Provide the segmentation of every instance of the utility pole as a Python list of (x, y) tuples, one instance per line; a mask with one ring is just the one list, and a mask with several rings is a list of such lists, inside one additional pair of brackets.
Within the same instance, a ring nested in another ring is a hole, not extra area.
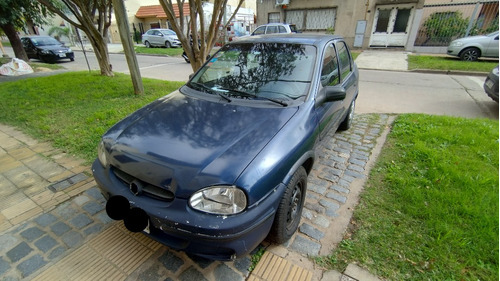
[(134, 88), (135, 95), (144, 94), (144, 89), (136, 55), (135, 52), (133, 42), (130, 36), (130, 31), (124, 3), (123, 0), (112, 0), (116, 19), (122, 44), (131, 76), (132, 81)]

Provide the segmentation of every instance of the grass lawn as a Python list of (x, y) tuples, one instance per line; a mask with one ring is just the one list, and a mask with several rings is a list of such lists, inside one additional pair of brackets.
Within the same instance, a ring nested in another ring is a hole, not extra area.
[(147, 48), (144, 46), (135, 46), (135, 50), (137, 54), (155, 54), (159, 55), (174, 56), (179, 57), (183, 54), (183, 49), (181, 48), (160, 48), (162, 47), (154, 48)]
[(499, 64), (498, 60), (480, 60), (472, 62), (462, 61), (458, 58), (450, 57), (435, 56), (421, 55), (408, 55), (408, 70), (420, 69), (443, 70), (447, 70), (479, 72), (484, 72), (489, 73), (495, 66)]
[(17, 81), (0, 83), (0, 122), (14, 126), (39, 139), (52, 142), (54, 146), (84, 159), (89, 163), (96, 157), (96, 148), (101, 135), (115, 123), (142, 106), (179, 88), (184, 82), (171, 82), (144, 78), (143, 81), (146, 94), (139, 96), (134, 95), (130, 77), (123, 74), (115, 73), (116, 77), (102, 77), (96, 72), (92, 73), (84, 72), (73, 72), (50, 76), (25, 79)]
[(391, 280), (498, 280), (499, 268), (499, 121), (411, 114), (398, 117), (361, 196), (360, 203), (356, 208), (349, 232), (336, 250), (329, 256), (315, 259), (320, 265), (342, 271), (348, 263), (356, 262), (381, 277)]
[[(45, 71), (48, 69), (51, 70), (56, 70), (63, 69), (65, 68), (57, 64), (51, 64), (39, 62), (28, 62), (28, 63), (32, 68), (34, 72)], [(11, 58), (0, 57), (0, 65), (10, 62), (13, 59)]]

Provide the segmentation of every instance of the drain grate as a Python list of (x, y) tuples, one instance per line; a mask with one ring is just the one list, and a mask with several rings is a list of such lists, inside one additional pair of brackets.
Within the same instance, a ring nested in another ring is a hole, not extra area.
[(48, 189), (55, 193), (56, 192), (63, 190), (79, 182), (80, 182), (84, 181), (88, 179), (88, 176), (83, 173), (78, 173), (80, 174), (77, 174), (57, 182), (52, 184), (48, 186)]

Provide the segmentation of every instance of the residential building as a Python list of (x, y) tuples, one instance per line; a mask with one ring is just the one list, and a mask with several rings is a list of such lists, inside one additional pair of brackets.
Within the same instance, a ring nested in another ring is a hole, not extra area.
[[(444, 19), (449, 13), (458, 12), (465, 20), (474, 21), (484, 32), (495, 23), (498, 30), (498, 0), (482, 0), (478, 1), (466, 0), (333, 0), (326, 1), (319, 0), (257, 0), (257, 25), (274, 22), (294, 23), (302, 32), (317, 33), (334, 33), (343, 36), (351, 47), (360, 48), (403, 48), (411, 51), (415, 50), (416, 35), (429, 37), (428, 30), (423, 27), (424, 22), (433, 12), (442, 11)], [(442, 52), (442, 49), (436, 49), (437, 52)], [(457, 32), (457, 37), (463, 32)]]

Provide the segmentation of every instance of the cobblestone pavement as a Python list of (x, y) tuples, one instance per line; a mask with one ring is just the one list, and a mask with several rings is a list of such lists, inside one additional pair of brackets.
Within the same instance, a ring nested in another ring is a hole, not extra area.
[[(208, 260), (172, 250), (140, 234), (129, 233), (120, 222), (113, 222), (105, 213), (105, 201), (96, 186), (91, 175), (89, 166), (83, 165), (81, 161), (45, 143), (38, 142), (9, 126), (0, 125), (0, 280), (78, 280), (82, 279), (99, 280), (234, 280), (273, 280), (265, 275), (267, 262), (259, 263), (255, 271), (249, 277), (250, 255), (232, 262), (220, 262)], [(260, 247), (290, 262), (289, 268), (293, 269), (294, 264), (305, 269), (303, 277), (307, 280), (320, 280), (324, 274), (307, 257), (328, 254), (341, 239), (349, 218), (344, 215), (345, 209), (353, 209), (352, 197), (359, 193), (356, 183), (365, 179), (367, 175), (367, 167), (377, 140), (391, 121), (388, 115), (357, 115), (352, 128), (344, 132), (331, 133), (318, 149), (319, 158), (309, 178), (307, 198), (299, 230), (286, 245), (270, 245), (265, 241)]]

